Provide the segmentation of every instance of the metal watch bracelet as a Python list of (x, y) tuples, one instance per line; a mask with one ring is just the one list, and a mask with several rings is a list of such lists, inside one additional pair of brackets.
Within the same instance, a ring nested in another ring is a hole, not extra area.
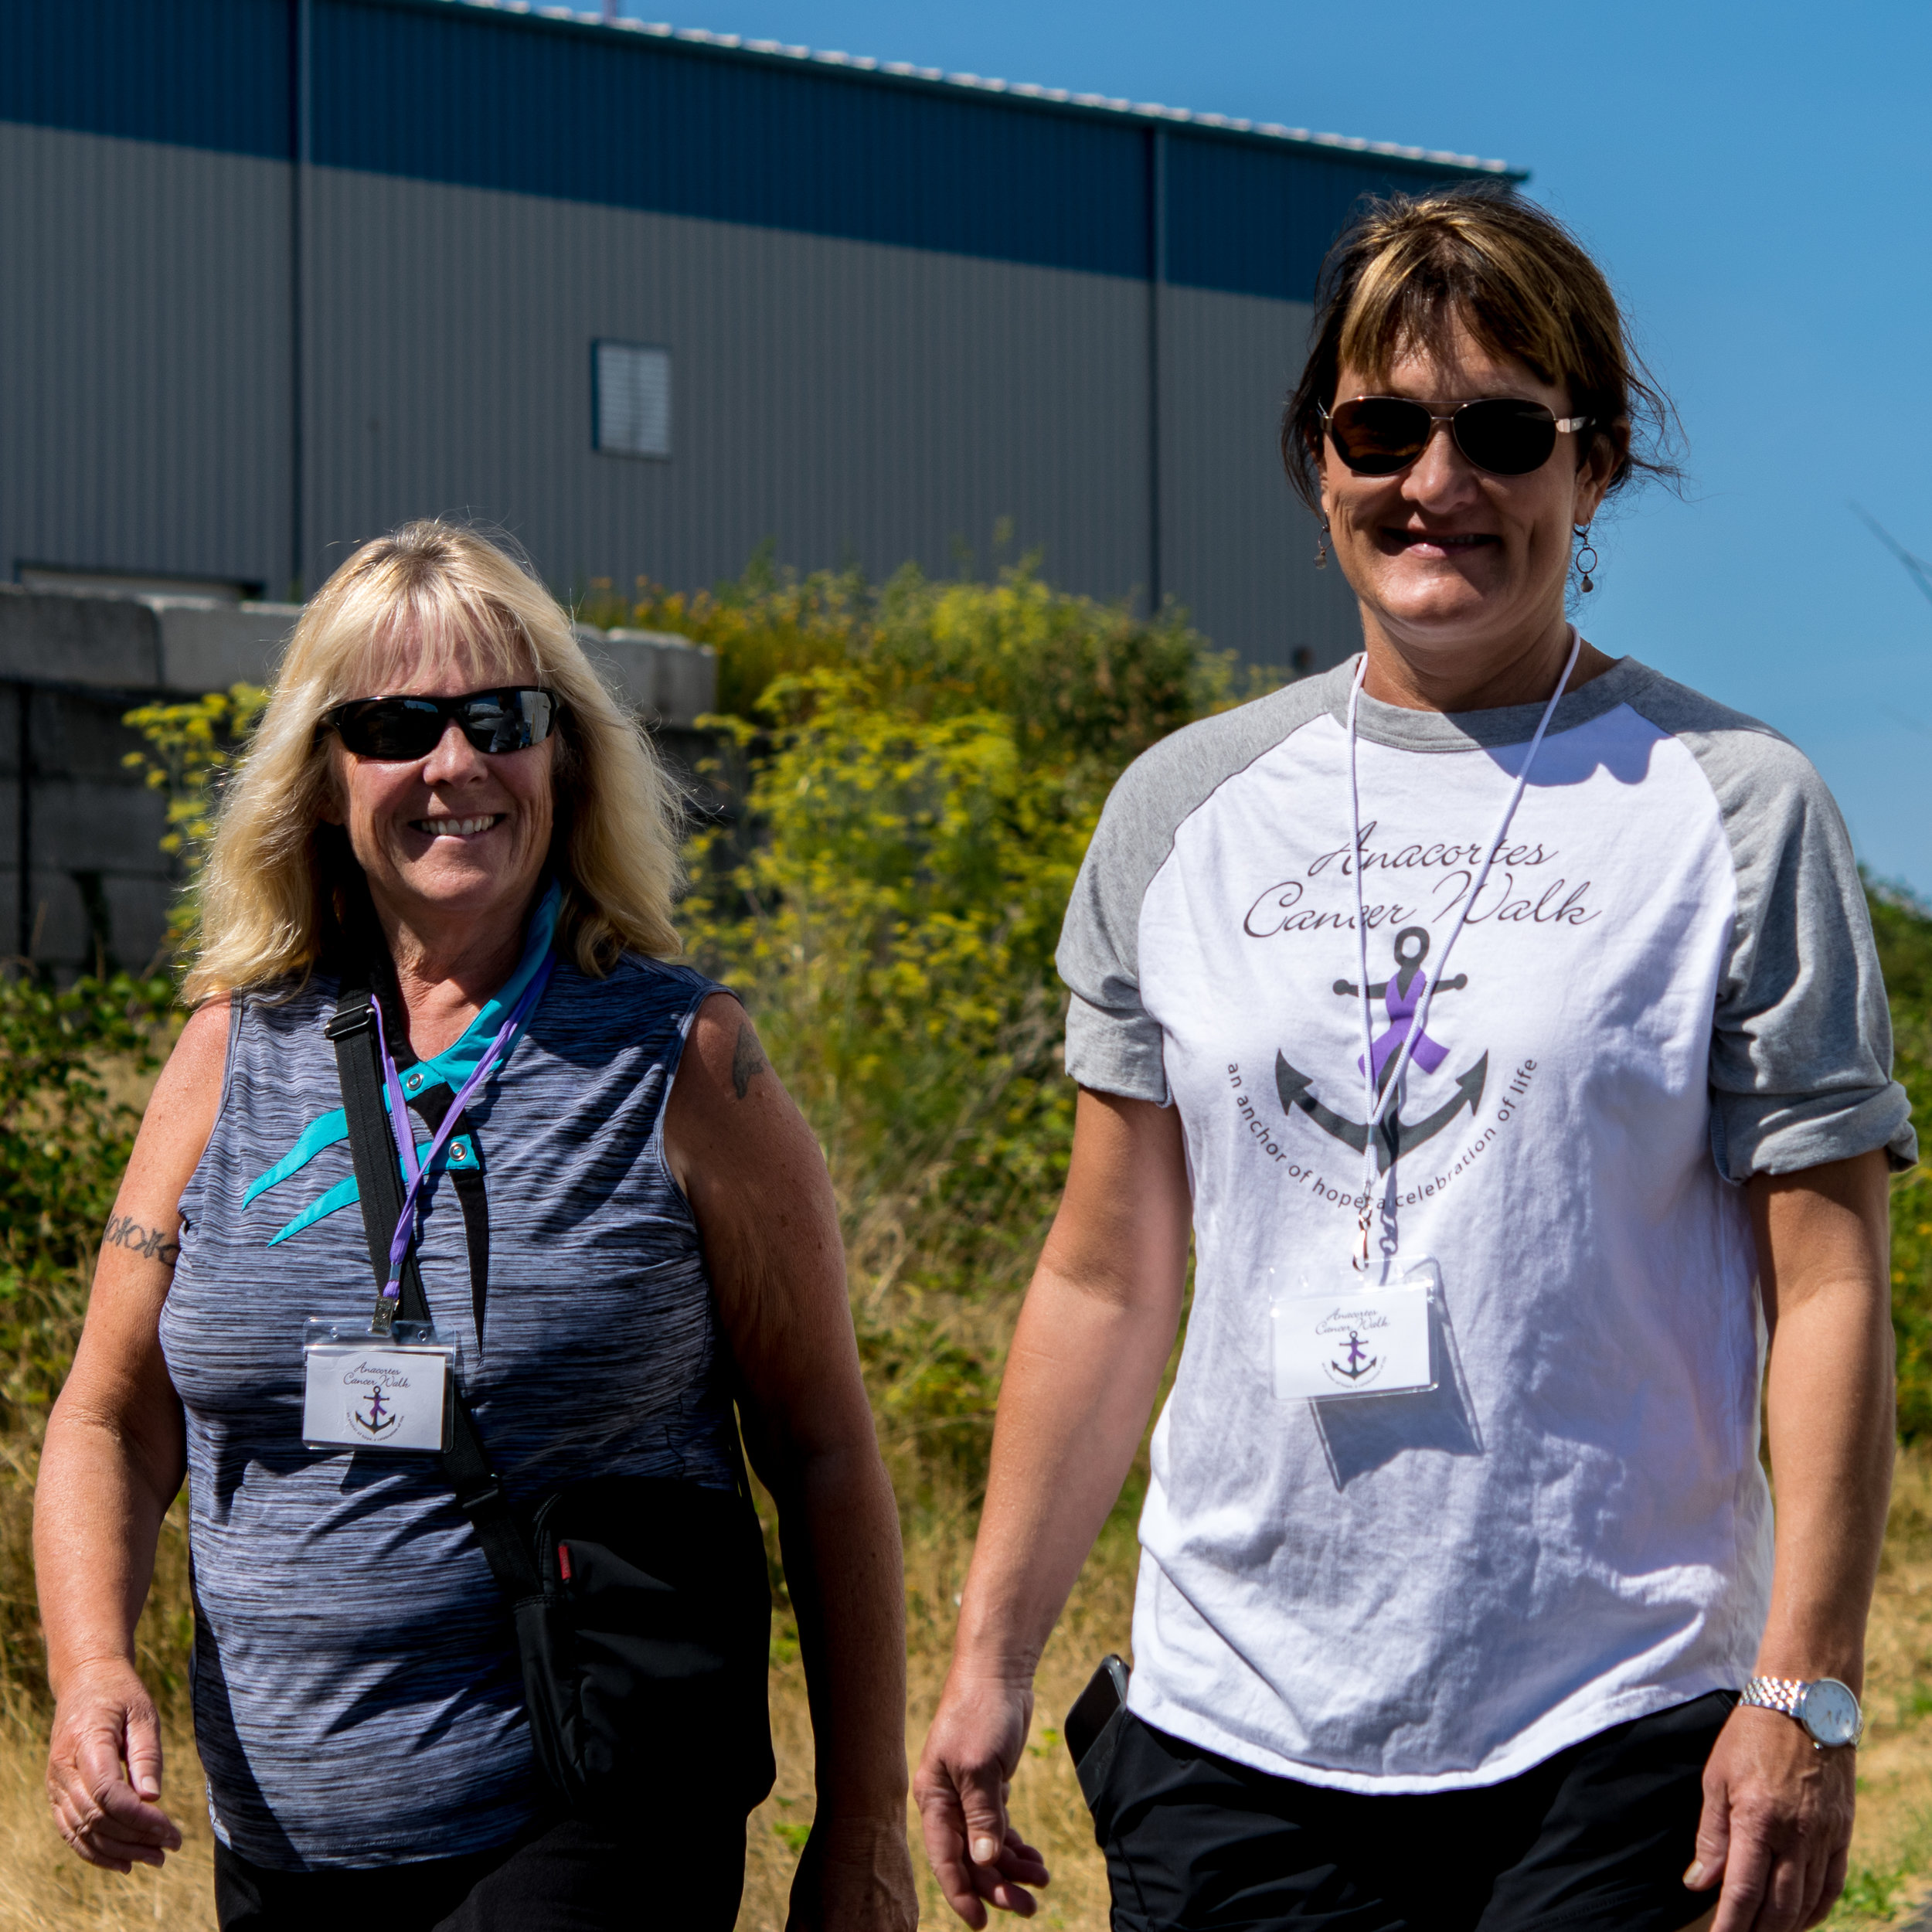
[(1740, 1696), (1741, 1705), (1777, 1712), (1799, 1723), (1819, 1750), (1855, 1746), (1862, 1738), (1865, 1716), (1855, 1694), (1839, 1680), (1829, 1678), (1808, 1680), (1758, 1675), (1750, 1678)]

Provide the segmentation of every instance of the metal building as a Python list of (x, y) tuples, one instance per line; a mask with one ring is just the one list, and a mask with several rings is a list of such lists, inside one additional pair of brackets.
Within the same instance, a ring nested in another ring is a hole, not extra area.
[(94, 575), (277, 598), (317, 583), (359, 539), (426, 511), (462, 511), (510, 527), (560, 590), (645, 574), (680, 588), (734, 574), (764, 543), (786, 564), (986, 567), (997, 525), (1057, 583), (1104, 597), (1178, 598), (1215, 641), (1264, 662), (1326, 663), (1352, 645), (1353, 615), (1335, 574), (1311, 572), (1312, 531), (1291, 505), (1273, 452), (1277, 415), (1301, 355), (1316, 264), (1363, 192), (1508, 170), (1490, 163), (600, 17), (470, 0), (64, 0), (0, 9), (0, 573), (43, 586)]

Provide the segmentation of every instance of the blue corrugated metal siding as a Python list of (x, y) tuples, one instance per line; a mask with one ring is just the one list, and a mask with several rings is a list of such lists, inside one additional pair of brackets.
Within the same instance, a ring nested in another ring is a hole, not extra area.
[[(400, 0), (311, 0), (311, 156), (318, 165), (1139, 279), (1151, 272), (1148, 122), (533, 18)], [(63, 0), (0, 9), (0, 119), (230, 152), (286, 158), (292, 153), (294, 0)], [(1167, 277), (1179, 285), (1305, 301), (1327, 244), (1362, 194), (1454, 175), (1456, 169), (1367, 155), (1358, 158), (1168, 124)]]
[(886, 87), (828, 70), (726, 57), (699, 49), (611, 36), (535, 31), (521, 22), (331, 0), (316, 7), (314, 158), (319, 163), (422, 179), (1129, 277), (1148, 272), (1143, 133), (1134, 125), (1087, 122), (1001, 103)]
[(1300, 301), (1310, 300), (1326, 250), (1363, 198), (1400, 189), (1415, 193), (1444, 179), (1447, 172), (1420, 164), (1393, 164), (1385, 157), (1332, 160), (1292, 148), (1280, 152), (1178, 130), (1168, 135), (1166, 279), (1177, 285)]
[(291, 151), (291, 7), (286, 0), (13, 0), (0, 8), (0, 120), (211, 150), (287, 159)]
[[(1355, 634), (1338, 573), (1312, 573), (1308, 533), (1277, 474), (1273, 422), (1299, 361), (1320, 251), (1363, 190), (1454, 175), (1455, 168), (462, 5), (414, 0), (0, 0), (0, 573), (26, 563), (317, 584), (359, 539), (425, 511), (466, 512), (506, 522), (560, 587), (644, 572), (685, 587), (736, 571), (762, 540), (804, 568), (851, 558), (881, 575), (910, 557), (944, 572), (961, 543), (981, 554), (1002, 519), (1063, 586), (1109, 598), (1158, 590), (1193, 604), (1216, 641), (1272, 662), (1306, 645), (1326, 656)], [(668, 464), (621, 462), (590, 447), (587, 351), (604, 338), (664, 345), (673, 355), (678, 450)], [(306, 169), (293, 169), (296, 19), (308, 19)], [(1156, 286), (1150, 230), (1157, 172), (1167, 227)]]

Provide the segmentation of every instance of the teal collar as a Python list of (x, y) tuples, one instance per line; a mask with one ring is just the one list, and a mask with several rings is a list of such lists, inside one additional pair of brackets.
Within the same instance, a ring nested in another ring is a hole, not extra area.
[[(560, 886), (553, 881), (532, 915), (524, 951), (512, 977), (484, 1005), (460, 1038), (441, 1053), (412, 1066), (400, 1075), (404, 1093), (410, 1100), (440, 1084), (454, 1092), (473, 1072), (487, 1048), (552, 950), (561, 896)], [(347, 1139), (346, 1114), (339, 1107), (310, 1123), (281, 1160), (247, 1185), (243, 1199), (243, 1208), (298, 1172), (321, 1151)], [(270, 1237), (270, 1246), (281, 1242), (359, 1198), (352, 1175), (325, 1192)], [(451, 1140), (436, 1162), (437, 1168), (477, 1165), (476, 1151), (465, 1134)], [(513, 1039), (504, 1057), (515, 1050)]]
[(401, 1075), (404, 1092), (410, 1098), (439, 1084), (447, 1084), (453, 1093), (468, 1077), (551, 950), (560, 899), (560, 887), (553, 881), (532, 914), (524, 952), (510, 979), (481, 1009), (461, 1037), (452, 1046), (430, 1060), (419, 1062)]

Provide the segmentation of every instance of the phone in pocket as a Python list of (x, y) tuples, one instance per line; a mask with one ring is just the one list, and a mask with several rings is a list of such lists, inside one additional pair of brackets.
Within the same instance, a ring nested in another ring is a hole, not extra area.
[(1105, 1656), (1064, 1719), (1063, 1733), (1077, 1771), (1110, 1722), (1125, 1704), (1131, 1668), (1116, 1653)]

